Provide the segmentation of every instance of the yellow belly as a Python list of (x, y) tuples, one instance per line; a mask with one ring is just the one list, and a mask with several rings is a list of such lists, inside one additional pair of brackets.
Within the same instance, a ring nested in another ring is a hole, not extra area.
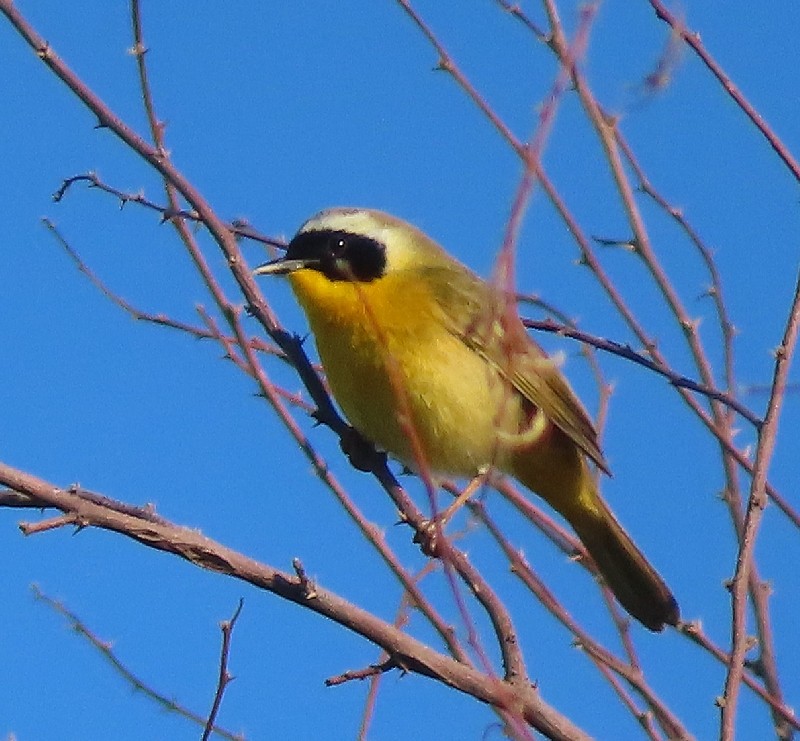
[[(292, 285), (307, 314), (333, 395), (352, 425), (366, 437), (413, 469), (419, 469), (407, 431), (410, 426), (420, 442), (427, 466), (435, 473), (470, 476), (487, 463), (499, 464), (498, 430), (513, 428), (502, 420), (518, 420), (520, 400), (500, 379), (496, 371), (445, 327), (435, 316), (419, 308), (432, 305), (420, 286), (384, 286), (378, 291), (346, 282), (332, 283), (309, 270), (292, 275)], [(402, 305), (385, 299), (402, 295)], [(404, 420), (402, 411), (407, 408), (410, 420)]]

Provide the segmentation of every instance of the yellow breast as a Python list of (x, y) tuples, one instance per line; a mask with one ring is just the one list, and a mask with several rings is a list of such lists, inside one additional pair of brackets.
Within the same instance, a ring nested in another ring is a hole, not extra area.
[[(409, 424), (422, 445), (428, 468), (436, 473), (470, 476), (486, 463), (497, 463), (497, 429), (504, 426), (497, 416), (513, 418), (519, 414), (519, 400), (500, 379), (496, 371), (444, 326), (438, 307), (426, 285), (403, 274), (389, 275), (370, 283), (331, 281), (313, 270), (302, 270), (290, 275), (291, 284), (308, 317), (333, 394), (349, 421), (366, 437), (411, 468), (418, 469), (407, 434)], [(408, 409), (408, 421), (401, 413)]]

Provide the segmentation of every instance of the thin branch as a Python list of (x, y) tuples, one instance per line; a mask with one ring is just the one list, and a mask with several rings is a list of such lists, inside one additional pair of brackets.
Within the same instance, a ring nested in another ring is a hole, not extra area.
[(403, 666), (397, 666), (390, 658), (380, 664), (375, 664), (359, 670), (349, 670), (325, 680), (325, 685), (329, 687), (337, 686), (342, 684), (356, 680), (364, 681), (363, 680), (375, 677), (394, 669), (403, 669)]
[[(383, 673), (376, 673), (371, 677), (357, 736), (358, 741), (367, 741), (370, 725), (375, 712), (377, 697)], [(394, 626), (402, 630), (408, 623), (410, 618), (409, 611), (415, 606), (409, 593), (404, 593), (394, 619)], [(436, 561), (429, 559), (425, 564), (414, 576), (414, 581), (418, 582), (435, 570), (438, 565)], [(380, 666), (390, 658), (385, 652), (381, 652), (379, 659), (375, 665)]]
[(207, 741), (214, 730), (215, 724), (226, 688), (234, 678), (228, 671), (228, 667), (232, 634), (243, 608), (244, 600), (240, 598), (238, 605), (232, 617), (228, 620), (221, 622), (220, 627), (222, 634), (222, 643), (220, 655), (220, 663), (217, 686), (211, 710), (206, 721), (201, 741)]
[(79, 528), (84, 526), (76, 515), (70, 513), (68, 514), (62, 514), (52, 518), (34, 523), (20, 522), (18, 526), (23, 535), (28, 536), (71, 525), (74, 525)]
[[(61, 185), (54, 193), (52, 197), (55, 202), (59, 202), (65, 198), (72, 186), (85, 181), (90, 189), (95, 189), (111, 195), (118, 199), (120, 209), (124, 208), (128, 203), (133, 203), (160, 214), (162, 224), (174, 218), (184, 219), (200, 224), (202, 220), (199, 214), (193, 210), (175, 210), (171, 207), (159, 204), (149, 199), (141, 192), (133, 193), (121, 190), (103, 181), (96, 172), (87, 172), (64, 179)], [(285, 249), (287, 243), (283, 239), (263, 234), (242, 220), (238, 219), (225, 224), (227, 228), (234, 236), (257, 242), (271, 248)], [(275, 256), (274, 249), (269, 255)]]
[(722, 403), (738, 413), (758, 430), (762, 424), (762, 420), (753, 412), (736, 398), (727, 393), (705, 385), (676, 372), (662, 363), (634, 350), (628, 345), (598, 337), (571, 326), (550, 320), (531, 320), (522, 320), (526, 327), (539, 331), (543, 331), (574, 339), (642, 366), (667, 379), (673, 386), (690, 390)]
[[(511, 546), (501, 531), (479, 503), (473, 502), (470, 507), (479, 517), (503, 551), (511, 566), (512, 573), (519, 578), (547, 610), (575, 636), (576, 644), (583, 648), (596, 664), (605, 666), (626, 680), (648, 705), (670, 738), (683, 739), (691, 737), (678, 718), (655, 693), (647, 683), (643, 673), (638, 666), (626, 664), (594, 640), (574, 619), (530, 566), (522, 554)], [(633, 713), (637, 719), (640, 713)]]
[(673, 31), (679, 35), (695, 53), (719, 82), (723, 88), (742, 110), (768, 142), (771, 147), (788, 168), (796, 180), (800, 181), (800, 164), (794, 158), (791, 153), (757, 110), (753, 107), (734, 83), (703, 45), (699, 34), (691, 31), (673, 14), (666, 7), (660, 0), (648, 0), (659, 19), (667, 23)]
[[(42, 222), (76, 266), (79, 271), (109, 300), (135, 320), (149, 323), (178, 330), (197, 339), (213, 339), (218, 340), (222, 337), (229, 342), (233, 341), (231, 337), (210, 332), (206, 329), (174, 319), (162, 313), (147, 312), (140, 309), (114, 291), (92, 270), (51, 219), (44, 217)], [(279, 358), (288, 363), (287, 355), (274, 345), (254, 336), (249, 341), (253, 349)]]
[[(800, 732), (800, 720), (792, 709), (785, 705), (780, 698), (773, 697), (768, 690), (760, 684), (751, 671), (744, 671), (742, 675), (743, 682), (762, 700), (788, 724), (796, 730)], [(708, 636), (704, 633), (700, 624), (695, 622), (687, 622), (679, 626), (679, 630), (694, 643), (700, 646), (726, 668), (730, 667), (730, 655), (714, 644)]]
[[(746, 652), (746, 599), (756, 537), (767, 499), (765, 490), (767, 473), (776, 441), (778, 421), (785, 396), (785, 388), (800, 329), (800, 274), (781, 343), (775, 351), (775, 367), (771, 393), (763, 427), (760, 431), (746, 516), (732, 586), (732, 642), (731, 657), (723, 695), (720, 735), (723, 741), (734, 739), (738, 695), (742, 679), (744, 661)], [(779, 737), (786, 738), (788, 730), (779, 724), (777, 729)]]
[[(165, 710), (175, 713), (202, 727), (206, 727), (206, 719), (190, 710), (169, 697), (159, 692), (135, 675), (114, 652), (110, 643), (102, 640), (73, 612), (62, 603), (46, 595), (36, 584), (31, 586), (34, 597), (65, 618), (76, 633), (82, 638), (88, 641), (113, 668), (133, 689), (154, 701)], [(214, 725), (210, 728), (216, 733), (230, 741), (243, 741), (243, 736)]]

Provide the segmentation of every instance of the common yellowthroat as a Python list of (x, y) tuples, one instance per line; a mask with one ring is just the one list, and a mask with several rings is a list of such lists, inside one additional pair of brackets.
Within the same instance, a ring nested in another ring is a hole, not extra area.
[(321, 212), (305, 222), (288, 246), (285, 256), (255, 269), (255, 274), (286, 274), (310, 324), (333, 395), (354, 427), (364, 436), (414, 470), (423, 465), (439, 475), (472, 476), (487, 465), (508, 474), (539, 495), (569, 521), (622, 606), (651, 631), (679, 622), (679, 606), (665, 583), (624, 530), (598, 492), (587, 458), (608, 473), (592, 422), (554, 362), (530, 338), (515, 311), (503, 310), (508, 302), (501, 289), (480, 279), (414, 226), (381, 211), (335, 207)]

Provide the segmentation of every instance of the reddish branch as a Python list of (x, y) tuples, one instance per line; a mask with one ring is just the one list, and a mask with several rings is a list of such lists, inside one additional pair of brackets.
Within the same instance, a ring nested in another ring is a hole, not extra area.
[[(747, 594), (750, 573), (753, 568), (753, 557), (756, 537), (767, 500), (765, 488), (768, 470), (776, 440), (779, 417), (785, 396), (785, 389), (800, 330), (800, 278), (798, 278), (783, 337), (775, 352), (775, 365), (771, 396), (768, 403), (764, 424), (760, 432), (747, 509), (732, 587), (732, 648), (721, 713), (721, 738), (726, 741), (734, 738), (738, 695), (742, 680), (744, 663), (747, 647), (746, 642)], [(789, 735), (784, 723), (778, 723), (778, 735), (783, 738)]]
[(778, 156), (792, 173), (796, 180), (800, 181), (800, 165), (774, 131), (747, 99), (710, 53), (705, 48), (698, 33), (690, 31), (683, 22), (670, 12), (661, 0), (648, 0), (659, 19), (665, 21), (670, 27), (674, 33), (678, 34), (702, 61), (728, 94), (744, 112), (756, 128), (764, 137)]
[(74, 491), (64, 489), (0, 463), (0, 483), (31, 498), (31, 505), (36, 508), (55, 508), (65, 513), (75, 514), (85, 525), (120, 533), (148, 547), (173, 554), (202, 568), (232, 576), (324, 616), (383, 648), (394, 662), (408, 671), (428, 677), (466, 693), (504, 712), (519, 717), (549, 738), (575, 741), (588, 738), (570, 720), (545, 704), (533, 686), (505, 682), (442, 654), (355, 605), (316, 585), (313, 598), (309, 599), (306, 582), (295, 575), (277, 570), (224, 546), (194, 530), (138, 517), (85, 499)]

